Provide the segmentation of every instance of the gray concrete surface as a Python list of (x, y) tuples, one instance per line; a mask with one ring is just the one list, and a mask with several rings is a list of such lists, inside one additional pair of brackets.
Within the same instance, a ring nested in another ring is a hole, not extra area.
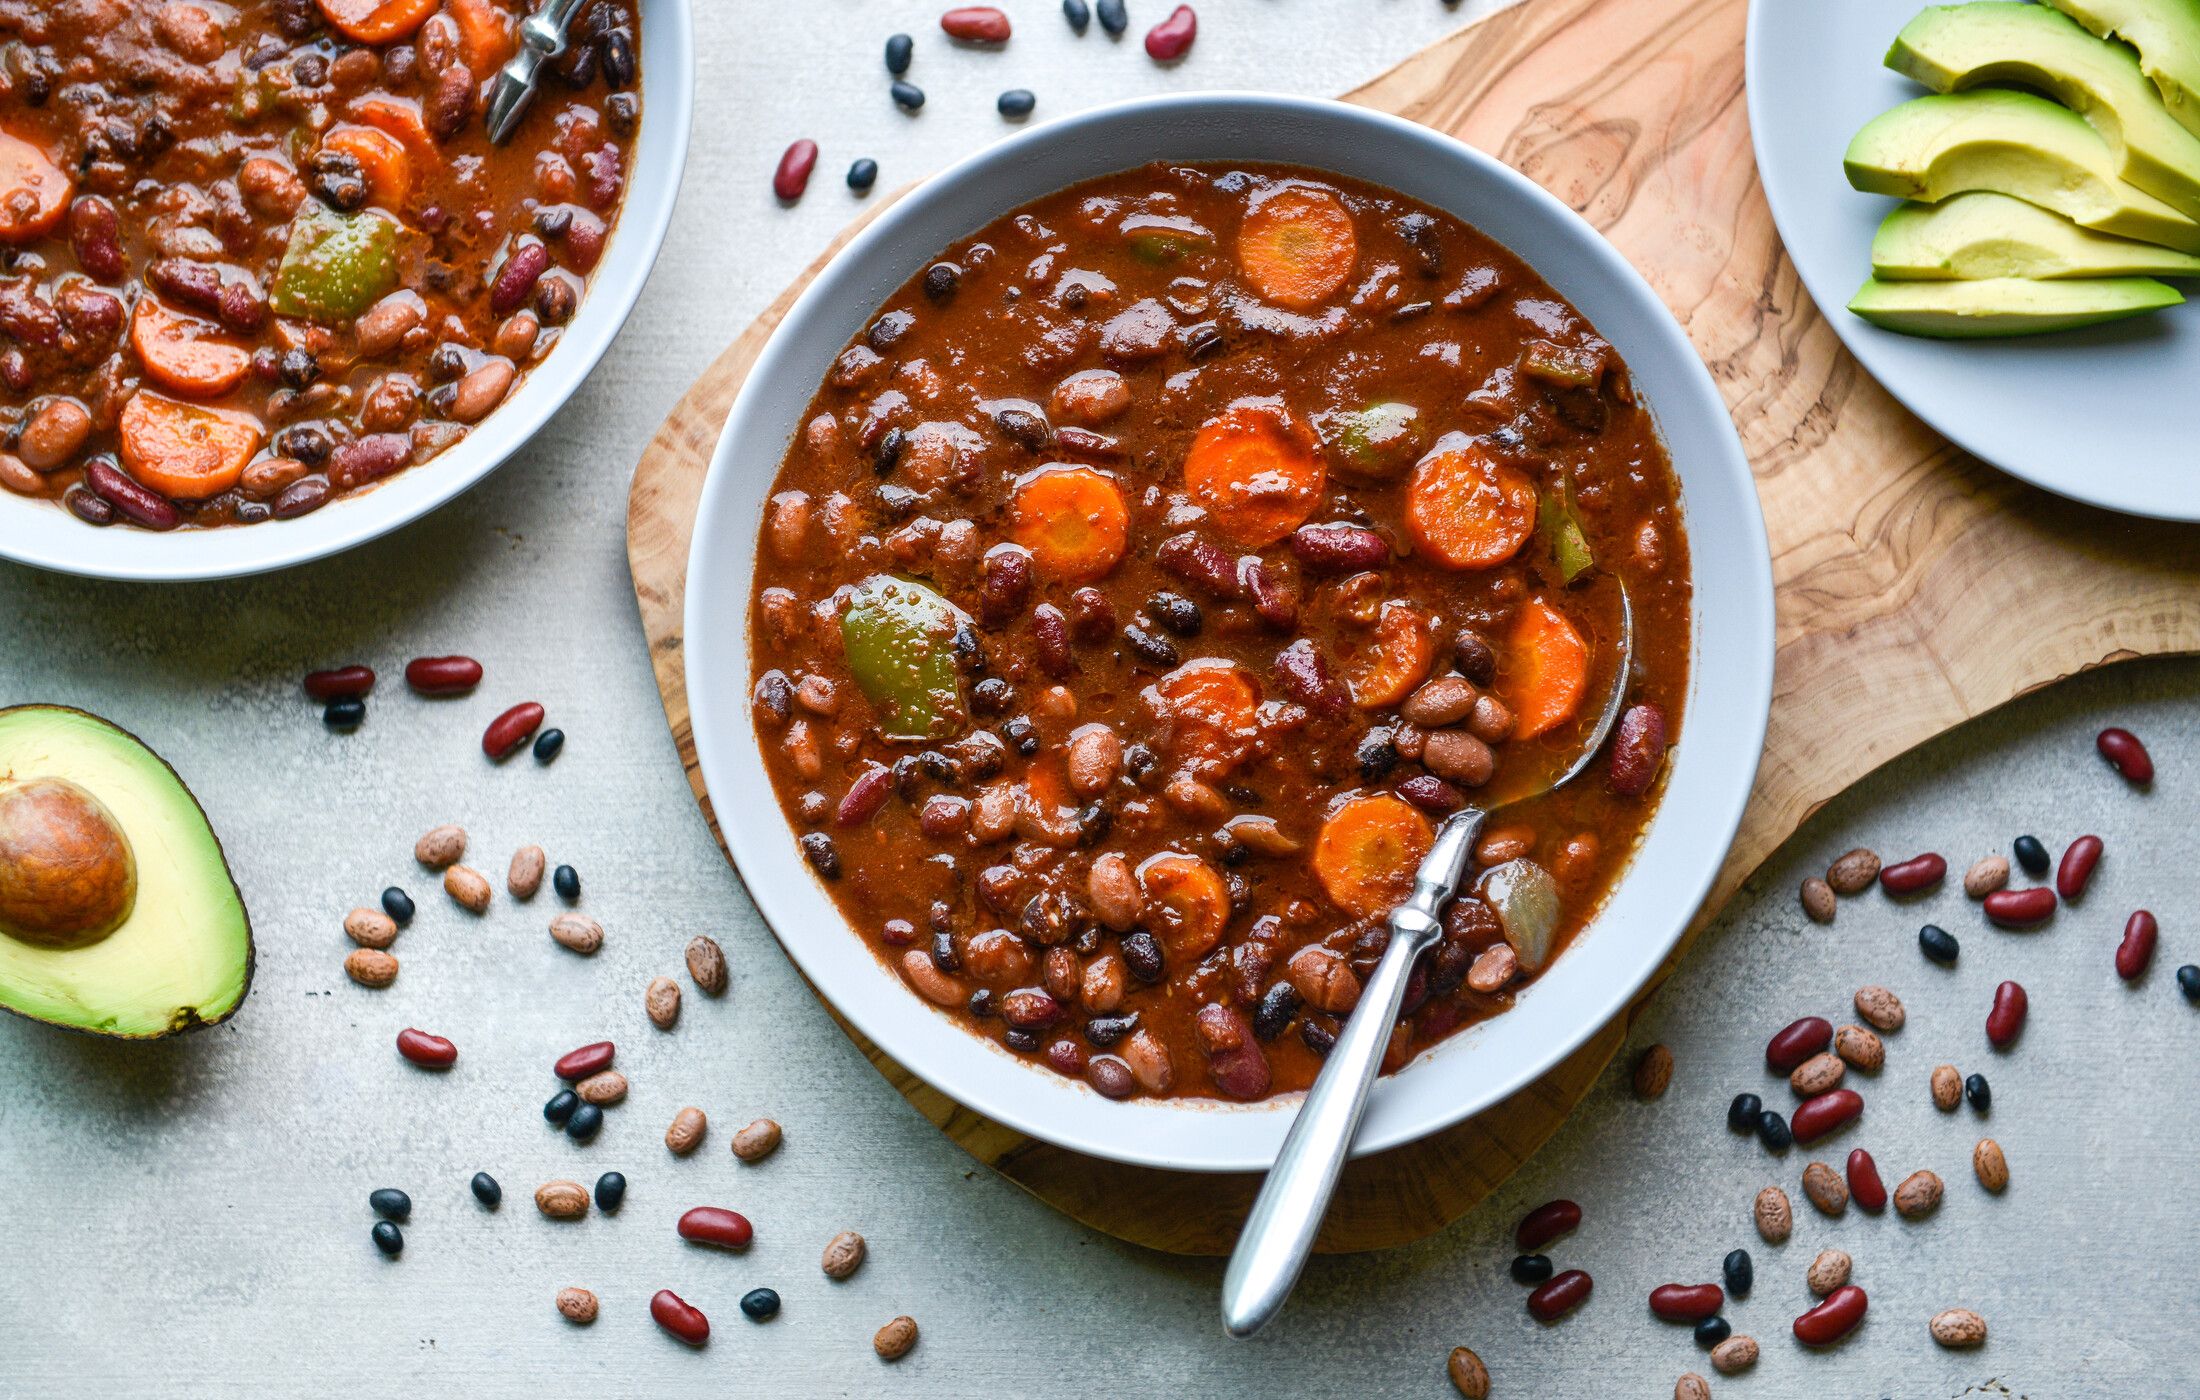
[[(994, 136), (997, 89), (1033, 86), (1043, 115), (1129, 93), (1216, 85), (1338, 91), (1467, 17), (1432, 0), (1208, 0), (1192, 61), (1162, 73), (1135, 50), (1159, 0), (1134, 0), (1131, 38), (1071, 40), (1048, 0), (1018, 0), (1016, 43), (1004, 54), (951, 52), (920, 5), (777, 5), (703, 0), (698, 137), (677, 222), (638, 314), (579, 400), (500, 478), (405, 534), (319, 566), (237, 585), (158, 590), (89, 584), (0, 567), (0, 704), (52, 700), (92, 707), (150, 738), (194, 784), (225, 836), (258, 928), (259, 980), (233, 1026), (166, 1046), (121, 1047), (0, 1019), (1, 1396), (647, 1396), (1443, 1395), (1446, 1350), (1478, 1347), (1506, 1396), (1663, 1396), (1701, 1354), (1642, 1308), (1654, 1283), (1711, 1277), (1728, 1247), (1752, 1245), (1761, 1281), (1732, 1318), (1765, 1345), (1757, 1372), (1716, 1390), (1759, 1397), (2188, 1395), (2200, 1390), (2190, 1197), (2198, 1014), (2177, 997), (2170, 969), (2200, 956), (2190, 895), (2200, 663), (2143, 664), (2077, 680), (1973, 726), (1869, 781), (1810, 824), (1705, 940), (1640, 1028), (1680, 1058), (1668, 1098), (1638, 1106), (1617, 1068), (1531, 1168), (1455, 1229), (1412, 1249), (1317, 1264), (1271, 1336), (1232, 1345), (1213, 1321), (1218, 1264), (1161, 1258), (1088, 1233), (973, 1165), (887, 1090), (806, 993), (711, 846), (671, 757), (629, 597), (620, 532), (629, 465), (681, 388), (855, 207), (838, 176), (856, 154), (878, 157), (891, 186)], [(1868, 1143), (1890, 1175), (1932, 1165), (1951, 1188), (1936, 1220), (1815, 1219), (1794, 1190), (1807, 1151), (1774, 1161), (1721, 1126), (1732, 1092), (1774, 1089), (1758, 1058), (1768, 1031), (1807, 1010), (1837, 1017), (1860, 982), (1894, 985), (1911, 1008), (1864, 1120), (1824, 1155)], [(1911, 909), (1857, 900), (1831, 931), (1800, 923), (1794, 882), (1851, 843), (1972, 858), (2029, 828), (2051, 841), (2098, 829), (2112, 848), (2090, 900), (2039, 935), (1991, 933), (1954, 892)], [(548, 896), (471, 921), (433, 891), (408, 858), (416, 833), (443, 819), (468, 824), (487, 869), (528, 840), (579, 866), (608, 947), (585, 963), (547, 944)], [(483, 657), (491, 678), (473, 698), (428, 704), (386, 684), (358, 735), (330, 737), (295, 688), (309, 666), (446, 650)], [(1520, 1210), (1561, 1193), (1584, 1203), (1589, 1223), (1553, 1253), (1599, 1280), (1590, 1305), (1552, 1329), (1530, 1324), (1505, 1269)], [(592, 1148), (577, 1149), (539, 1123), (552, 1055), (599, 1034), (617, 1038), (635, 1091)], [(1875, 1304), (1865, 1331), (1831, 1355), (1808, 1355), (1788, 1337), (1807, 1260), (1824, 1243), (1849, 1249)], [(396, 879), (421, 897), (396, 988), (368, 994), (343, 980), (341, 914)], [(1966, 1166), (1980, 1124), (1930, 1108), (1924, 1075), (1942, 1058), (1989, 1073), (2015, 1184), (1987, 1199)], [(699, 930), (726, 942), (735, 986), (663, 1036), (644, 1024), (638, 991)], [(556, 766), (484, 764), (475, 737), (496, 709), (533, 696), (572, 737)], [(615, 1168), (634, 1182), (622, 1214), (554, 1226), (526, 1201), (534, 1183)], [(670, 1234), (678, 1210), (715, 1199), (752, 1214), (760, 1240), (746, 1257), (699, 1257)], [(2111, 717), (2147, 734), (2164, 770), (2152, 795), (2131, 794), (2091, 757), (2090, 734)], [(2143, 986), (2119, 986), (2107, 960), (2124, 912), (2145, 903), (2163, 915), (2164, 954)], [(913, 120), (887, 105), (875, 52), (892, 27), (920, 33), (916, 72), (932, 102)], [(1989, 1055), (1979, 1028), (1990, 987), (2005, 975), (2029, 984), (2036, 1009), (2020, 1049)], [(719, 1339), (692, 1354), (653, 1331), (645, 1300), (669, 1284), (713, 1313)], [(779, 147), (803, 133), (826, 147), (811, 196), (782, 212), (765, 189)], [(372, 1252), (365, 1192), (393, 1183), (417, 1202), (400, 1262)], [(1762, 1248), (1747, 1225), (1750, 1197), (1768, 1180), (1786, 1182), (1803, 1218), (1786, 1248)], [(442, 1029), (465, 1047), (450, 1077), (411, 1073), (389, 1049), (404, 1024)], [(1923, 1319), (1952, 1303), (1984, 1312), (1994, 1340), (1971, 1356), (1936, 1351)], [(759, 1113), (787, 1124), (788, 1146), (762, 1170), (737, 1168), (725, 1133)], [(849, 1284), (829, 1285), (815, 1265), (824, 1238), (846, 1226), (870, 1237), (872, 1262)], [(891, 1371), (870, 1356), (871, 1330), (904, 1310), (923, 1321), (919, 1350)], [(712, 1139), (693, 1160), (667, 1159), (662, 1128), (689, 1101), (711, 1112)], [(603, 1296), (603, 1320), (581, 1332), (553, 1314), (554, 1290), (577, 1282)], [(1912, 935), (1931, 916), (1965, 940), (1959, 969), (1925, 965)], [(753, 1327), (734, 1302), (758, 1284), (785, 1295), (780, 1320)], [(501, 1214), (480, 1211), (464, 1183), (485, 1167), (507, 1187)]]

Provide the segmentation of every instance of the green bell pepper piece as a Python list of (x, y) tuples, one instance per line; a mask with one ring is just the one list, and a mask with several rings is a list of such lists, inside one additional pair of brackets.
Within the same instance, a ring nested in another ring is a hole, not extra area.
[(273, 281), (269, 303), (278, 314), (321, 321), (339, 321), (358, 316), (396, 286), (397, 226), (382, 215), (366, 211), (345, 215), (311, 203), (293, 221), (289, 243)]
[(1340, 467), (1365, 476), (1387, 477), (1396, 474), (1420, 456), (1428, 434), (1417, 407), (1400, 401), (1379, 401), (1358, 409), (1337, 410), (1316, 415), (1315, 424), (1327, 448), (1337, 455)]
[(1122, 220), (1121, 231), (1132, 254), (1143, 261), (1158, 265), (1172, 263), (1192, 252), (1209, 250), (1213, 245), (1212, 234), (1206, 227), (1190, 219), (1177, 216), (1134, 214)]
[(1570, 584), (1583, 573), (1595, 566), (1595, 560), (1583, 528), (1565, 492), (1545, 491), (1541, 496), (1538, 527), (1564, 583)]
[(966, 719), (953, 638), (965, 619), (960, 610), (924, 583), (888, 575), (874, 575), (858, 584), (840, 622), (846, 659), (855, 681), (877, 710), (880, 735), (891, 740), (930, 741), (958, 731)]

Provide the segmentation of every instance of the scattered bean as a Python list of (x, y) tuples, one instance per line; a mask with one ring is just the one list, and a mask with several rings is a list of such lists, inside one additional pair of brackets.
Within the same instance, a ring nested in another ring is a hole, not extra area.
[(1941, 1179), (1929, 1170), (1920, 1170), (1912, 1174), (1897, 1185), (1892, 1198), (1897, 1213), (1907, 1219), (1918, 1219), (1933, 1212), (1938, 1206), (1944, 1193)]
[(598, 1297), (585, 1288), (567, 1287), (559, 1291), (555, 1297), (555, 1305), (558, 1312), (567, 1320), (578, 1325), (588, 1325), (595, 1321), (599, 1312)]
[(728, 986), (727, 966), (722, 949), (718, 943), (706, 935), (696, 935), (688, 944), (685, 954), (686, 967), (699, 990), (712, 997), (722, 995)]
[(553, 1125), (562, 1127), (573, 1115), (580, 1103), (577, 1093), (569, 1089), (557, 1091), (543, 1106), (542, 1113), (545, 1120)]
[(1935, 1342), (1945, 1348), (1954, 1349), (1972, 1348), (1982, 1345), (1987, 1338), (1987, 1323), (1978, 1313), (1964, 1309), (1950, 1309), (1937, 1314), (1929, 1321), (1929, 1332)]
[(1829, 866), (1825, 874), (1825, 881), (1835, 893), (1845, 896), (1857, 894), (1868, 888), (1881, 872), (1881, 857), (1867, 848), (1858, 847), (1835, 859)]
[(2010, 876), (2010, 867), (2007, 858), (1994, 855), (1982, 858), (1973, 864), (1966, 873), (1963, 882), (1966, 895), (1974, 899), (1982, 899), (2005, 886)]
[(408, 686), (419, 694), (430, 696), (443, 696), (463, 694), (471, 691), (482, 680), (483, 670), (481, 663), (469, 657), (451, 656), (417, 658), (408, 663), (405, 674)]
[(603, 1106), (613, 1105), (625, 1099), (629, 1089), (628, 1081), (620, 1071), (606, 1069), (576, 1083), (574, 1091), (583, 1102)]
[(905, 111), (914, 112), (922, 108), (925, 101), (925, 94), (922, 88), (905, 80), (898, 79), (890, 84), (889, 94), (896, 105)]
[(1535, 1253), (1544, 1245), (1572, 1231), (1581, 1223), (1582, 1211), (1578, 1204), (1566, 1199), (1558, 1199), (1546, 1203), (1530, 1211), (1517, 1225), (1515, 1235), (1516, 1244), (1522, 1253)]
[(1958, 941), (1944, 929), (1928, 923), (1920, 928), (1918, 939), (1920, 950), (1929, 960), (1944, 966), (1951, 966), (1956, 963), (1960, 951)]
[(1527, 1286), (1539, 1284), (1549, 1279), (1555, 1271), (1552, 1262), (1547, 1256), (1540, 1254), (1521, 1254), (1514, 1258), (1509, 1269), (1510, 1275), (1515, 1282)]
[(542, 848), (536, 845), (526, 845), (514, 853), (508, 870), (507, 883), (508, 892), (517, 899), (529, 899), (539, 890), (544, 875), (546, 856)]
[(947, 10), (940, 18), (940, 28), (951, 38), (963, 43), (980, 44), (1004, 44), (1010, 39), (1012, 30), (1009, 17), (999, 9), (987, 6), (966, 6)]
[(1789, 1076), (1791, 1087), (1798, 1096), (1809, 1097), (1827, 1092), (1838, 1086), (1845, 1074), (1847, 1066), (1844, 1059), (1830, 1052), (1820, 1052), (1796, 1067)]
[(397, 922), (384, 912), (360, 907), (349, 912), (342, 923), (346, 933), (359, 947), (384, 951), (393, 944), (398, 934)]
[(375, 1213), (387, 1219), (402, 1222), (408, 1219), (411, 1206), (409, 1194), (397, 1188), (380, 1188), (370, 1192), (368, 1200), (370, 1207)]
[(1812, 1097), (1796, 1107), (1792, 1117), (1791, 1126), (1796, 1142), (1807, 1144), (1824, 1136), (1859, 1116), (1864, 1106), (1862, 1097), (1851, 1089), (1838, 1089)]
[(885, 66), (890, 74), (899, 76), (908, 70), (913, 56), (913, 37), (905, 33), (897, 33), (889, 36), (885, 43), (884, 56)]
[(1787, 1075), (1806, 1060), (1824, 1050), (1831, 1043), (1833, 1028), (1830, 1022), (1820, 1017), (1811, 1016), (1798, 1019), (1777, 1032), (1768, 1042), (1765, 1053), (1766, 1064), (1775, 1072)]
[(823, 1252), (821, 1266), (827, 1276), (835, 1280), (844, 1280), (852, 1276), (862, 1265), (867, 1255), (867, 1245), (863, 1236), (852, 1230), (844, 1230), (830, 1239)]
[(559, 1179), (546, 1182), (536, 1190), (534, 1198), (540, 1212), (547, 1217), (555, 1219), (576, 1219), (586, 1214), (590, 1201), (588, 1190), (576, 1181)]
[(1693, 1339), (1699, 1347), (1709, 1350), (1727, 1339), (1732, 1333), (1731, 1323), (1723, 1316), (1715, 1315), (1699, 1321), (1693, 1329)]
[(610, 1067), (615, 1057), (615, 1044), (610, 1041), (601, 1041), (579, 1047), (558, 1058), (552, 1066), (555, 1077), (568, 1082), (576, 1082)]
[(483, 752), (493, 760), (502, 760), (518, 750), (536, 731), (544, 716), (544, 708), (538, 702), (523, 702), (512, 707), (493, 720), (484, 732), (481, 744)]
[(704, 1206), (690, 1209), (679, 1218), (677, 1230), (680, 1237), (690, 1241), (738, 1251), (747, 1249), (753, 1239), (753, 1227), (746, 1217), (730, 1209)]
[(1463, 1345), (1452, 1349), (1447, 1358), (1447, 1374), (1458, 1394), (1468, 1400), (1487, 1400), (1490, 1390), (1490, 1379), (1487, 1369), (1476, 1353)]
[(1669, 1048), (1661, 1043), (1652, 1045), (1643, 1051), (1636, 1064), (1633, 1076), (1633, 1088), (1637, 1097), (1645, 1101), (1655, 1100), (1663, 1096), (1670, 1083), (1674, 1067), (1674, 1057)]
[(1689, 1371), (1678, 1378), (1673, 1392), (1674, 1400), (1711, 1400), (1711, 1391), (1703, 1376)]
[(1860, 1026), (1844, 1025), (1836, 1029), (1834, 1040), (1834, 1052), (1846, 1063), (1865, 1073), (1877, 1073), (1883, 1066), (1885, 1053), (1884, 1044), (1876, 1034)]
[(1727, 1116), (1728, 1127), (1733, 1131), (1741, 1133), (1754, 1132), (1763, 1107), (1761, 1099), (1755, 1094), (1745, 1092), (1736, 1095), (1730, 1104)]
[(2200, 964), (2187, 964), (2179, 967), (2175, 974), (2181, 992), (2189, 1002), (2200, 1004)]
[(1753, 1260), (1746, 1248), (1738, 1248), (1726, 1254), (1722, 1267), (1727, 1293), (1737, 1298), (1748, 1296), (1753, 1286)]
[(1793, 1131), (1786, 1119), (1777, 1112), (1769, 1109), (1758, 1113), (1755, 1127), (1756, 1133), (1765, 1148), (1776, 1153), (1786, 1151), (1794, 1141)]
[(1552, 1323), (1578, 1307), (1587, 1300), (1593, 1287), (1591, 1276), (1583, 1270), (1574, 1269), (1560, 1273), (1530, 1293), (1527, 1300), (1528, 1312), (1539, 1322)]
[(1652, 1289), (1648, 1299), (1650, 1311), (1661, 1320), (1696, 1322), (1716, 1314), (1724, 1304), (1724, 1293), (1718, 1284), (1697, 1285), (1665, 1284)]
[(2150, 784), (2154, 776), (2154, 765), (2148, 752), (2141, 741), (2128, 730), (2112, 727), (2099, 732), (2096, 742), (2098, 751), (2127, 782), (2139, 786)]
[(1793, 1331), (1798, 1340), (1809, 1346), (1826, 1346), (1837, 1342), (1854, 1330), (1863, 1320), (1869, 1302), (1864, 1290), (1854, 1285), (1846, 1285), (1838, 1288), (1820, 1304), (1798, 1317), (1793, 1324)]
[(1815, 1257), (1806, 1274), (1806, 1286), (1814, 1296), (1824, 1298), (1848, 1283), (1852, 1269), (1852, 1260), (1847, 1253), (1834, 1249), (1825, 1249)]
[(559, 897), (569, 902), (579, 900), (581, 889), (580, 879), (574, 866), (562, 864), (555, 869), (552, 875), (553, 888)]
[(1094, 10), (1103, 31), (1113, 36), (1119, 36), (1127, 30), (1128, 22), (1125, 0), (1094, 0)]
[(2050, 865), (2050, 856), (2045, 846), (2036, 836), (2022, 835), (2014, 840), (2013, 850), (2019, 864), (2026, 872), (2036, 877), (2046, 875)]
[(1981, 1074), (1974, 1073), (1964, 1080), (1964, 1096), (1975, 1112), (1984, 1113), (1991, 1109), (1992, 1093), (1988, 1080)]
[(383, 989), (393, 984), (399, 973), (399, 962), (393, 955), (375, 948), (364, 946), (353, 949), (344, 960), (344, 968), (350, 979), (360, 986), (372, 989)]
[(1940, 883), (1946, 875), (1946, 862), (1942, 855), (1927, 853), (1881, 869), (1878, 877), (1882, 886), (1889, 894), (1900, 897), (1919, 893)]
[(792, 203), (800, 199), (805, 190), (818, 158), (818, 147), (814, 141), (805, 138), (794, 141), (785, 149), (774, 171), (772, 186), (775, 196), (784, 203)]
[(707, 1132), (707, 1117), (700, 1108), (688, 1106), (680, 1109), (667, 1129), (664, 1138), (666, 1147), (676, 1156), (687, 1156), (699, 1147)]
[(2013, 1043), (2021, 1033), (2028, 1013), (2028, 997), (2023, 987), (2014, 981), (2003, 981), (1996, 989), (1986, 1024), (1988, 1040), (1997, 1050)]
[(846, 176), (846, 183), (850, 189), (859, 192), (867, 192), (875, 185), (879, 171), (878, 163), (872, 158), (859, 158), (851, 164)]
[(759, 1162), (776, 1151), (782, 1141), (782, 1129), (774, 1120), (759, 1117), (733, 1135), (731, 1146), (733, 1154), (745, 1163)]
[(622, 1204), (628, 1183), (623, 1174), (616, 1171), (608, 1171), (599, 1176), (594, 1189), (594, 1200), (597, 1210), (608, 1213), (616, 1213)]
[(395, 1257), (401, 1253), (404, 1245), (402, 1232), (396, 1224), (386, 1220), (375, 1223), (370, 1234), (377, 1249), (386, 1256)]
[(1150, 58), (1157, 62), (1166, 63), (1181, 59), (1191, 48), (1197, 36), (1197, 15), (1189, 5), (1178, 5), (1167, 17), (1150, 29), (1145, 37), (1144, 46)]
[(1849, 1191), (1839, 1175), (1824, 1163), (1812, 1162), (1806, 1166), (1802, 1175), (1802, 1187), (1807, 1199), (1823, 1214), (1830, 1217), (1836, 1217), (1844, 1213), (1849, 1202)]
[(2057, 908), (2056, 891), (2042, 886), (2017, 890), (2003, 889), (1987, 895), (1983, 901), (1983, 911), (1989, 920), (1998, 926), (2011, 929), (2028, 929), (2037, 927), (2052, 918)]
[(708, 1319), (703, 1313), (689, 1305), (670, 1289), (661, 1289), (652, 1297), (650, 1307), (652, 1317), (662, 1329), (692, 1346), (700, 1346), (707, 1342), (710, 1332)]
[(562, 751), (565, 741), (564, 731), (556, 728), (550, 728), (542, 731), (537, 737), (533, 747), (533, 755), (538, 763), (547, 763), (555, 759)]
[(1712, 1349), (1710, 1359), (1713, 1366), (1721, 1375), (1731, 1375), (1747, 1369), (1755, 1364), (1759, 1355), (1758, 1345), (1753, 1338), (1745, 1335), (1732, 1337)]
[(1893, 1032), (1901, 1029), (1906, 1019), (1906, 1012), (1899, 998), (1887, 987), (1876, 985), (1868, 985), (1858, 990), (1854, 998), (1854, 1005), (1860, 1016), (1875, 1029), (1884, 1032)]
[(333, 700), (363, 697), (371, 691), (375, 681), (375, 674), (372, 669), (363, 665), (353, 665), (344, 667), (313, 672), (306, 675), (303, 682), (306, 696), (319, 703), (326, 703)]
[(471, 1192), (482, 1205), (492, 1210), (500, 1206), (502, 1197), (501, 1187), (494, 1177), (485, 1171), (475, 1172), (469, 1183)]
[(881, 1359), (889, 1362), (898, 1361), (916, 1345), (919, 1335), (918, 1326), (914, 1319), (905, 1314), (892, 1319), (878, 1330), (873, 1337), (874, 1350)]
[(2082, 897), (2103, 852), (2103, 842), (2097, 835), (2078, 836), (2065, 850), (2056, 874), (2055, 892), (2066, 900), (2075, 900)]
[(781, 1307), (780, 1294), (769, 1288), (756, 1288), (743, 1295), (740, 1301), (741, 1312), (753, 1321), (761, 1322), (769, 1320), (779, 1312)]
[(1862, 1209), (1875, 1213), (1883, 1209), (1887, 1202), (1887, 1192), (1870, 1152), (1858, 1147), (1849, 1154), (1846, 1164), (1846, 1179), (1851, 1196)]
[(2120, 978), (2130, 982), (2143, 975), (2151, 961), (2158, 939), (2158, 921), (2148, 910), (2137, 910), (2129, 917), (2115, 955), (2115, 967)]
[(462, 907), (477, 915), (484, 913), (491, 903), (492, 891), (488, 880), (477, 871), (462, 865), (453, 865), (444, 871), (442, 884), (447, 894)]
[(1753, 1211), (1756, 1226), (1762, 1238), (1768, 1243), (1777, 1245), (1784, 1242), (1791, 1234), (1793, 1222), (1792, 1209), (1788, 1198), (1782, 1189), (1775, 1185), (1763, 1188), (1756, 1196)]
[(1799, 893), (1802, 906), (1807, 916), (1814, 922), (1821, 924), (1830, 924), (1836, 916), (1837, 904), (1834, 892), (1827, 882), (1817, 877), (1808, 877), (1801, 884)]
[(565, 1125), (566, 1134), (575, 1141), (585, 1143), (593, 1140), (601, 1130), (605, 1117), (602, 1108), (596, 1105), (584, 1103), (577, 1107)]

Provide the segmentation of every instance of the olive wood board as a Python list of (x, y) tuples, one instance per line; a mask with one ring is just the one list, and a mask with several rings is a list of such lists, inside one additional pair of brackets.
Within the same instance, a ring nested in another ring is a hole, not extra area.
[[(1777, 590), (1776, 671), (1768, 743), (1748, 811), (1713, 891), (1647, 997), (1723, 903), (1805, 818), (1865, 774), (1953, 725), (2080, 670), (2133, 657), (2200, 650), (2200, 529), (2116, 516), (2033, 489), (1963, 454), (1902, 408), (1846, 353), (1785, 257), (1755, 171), (1744, 105), (1745, 0), (1527, 0), (1436, 43), (1346, 97), (1451, 134), (1503, 159), (1565, 200), (1608, 236), (1653, 285), (1708, 363), (1738, 423), (1767, 521)], [(1632, 1012), (1613, 1021), (1538, 1082), (1466, 1123), (1348, 1167), (1318, 1245), (1329, 1253), (1390, 1247), (1425, 1237), (1462, 1216), (1529, 1158), (1581, 1101), (1624, 1041)], [(1076, 1220), (1130, 1242), (1178, 1254), (1226, 1253), (1260, 1183), (1256, 1175), (1188, 1175), (1108, 1163), (1032, 1140), (955, 1104), (872, 1046), (840, 1022), (895, 1089), (973, 1157)], [(682, 654), (684, 576), (699, 493), (723, 421), (750, 363), (825, 253), (690, 388), (643, 454), (630, 490), (628, 538), (632, 578), (673, 737), (706, 818), (717, 830), (692, 747)]]

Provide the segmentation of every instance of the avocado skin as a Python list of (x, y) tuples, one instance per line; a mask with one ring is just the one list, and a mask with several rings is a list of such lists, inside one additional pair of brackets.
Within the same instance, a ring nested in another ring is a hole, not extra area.
[(1972, 281), (1867, 281), (1848, 306), (1853, 313), (1883, 328), (1906, 334), (1937, 338), (1987, 338), (2045, 334), (2109, 322), (2180, 304), (2184, 298), (2172, 288), (2148, 278), (2109, 278), (2054, 281), (2004, 278)]
[[(241, 955), (234, 993), (215, 1015), (207, 1016), (196, 1005), (166, 1006), (167, 1022), (155, 1028), (125, 1031), (34, 1011), (15, 1004), (4, 958), (0, 958), (0, 1010), (33, 1022), (104, 1039), (154, 1040), (223, 1023), (231, 1018), (247, 999), (256, 970), (256, 944), (249, 915), (219, 837), (196, 796), (172, 766), (137, 735), (89, 711), (58, 704), (27, 704), (0, 708), (0, 777), (31, 777), (31, 772), (11, 772), (10, 731), (22, 725), (51, 721), (67, 728), (82, 728), (135, 761), (151, 765), (146, 770), (165, 792), (181, 798), (198, 824), (193, 836), (205, 839), (214, 869), (223, 883), (213, 902), (217, 906), (234, 902), (236, 954)], [(142, 911), (142, 907), (109, 940), (125, 940)], [(150, 862), (141, 849), (139, 859), (141, 875)], [(96, 783), (84, 785), (107, 801)], [(129, 836), (127, 814), (122, 827)]]
[(1958, 194), (1935, 205), (1904, 203), (1884, 220), (1872, 244), (1873, 275), (1882, 280), (1981, 280), (2000, 277), (2061, 279), (2136, 276), (2200, 277), (2200, 257), (2147, 243), (2090, 231), (2055, 213), (2007, 195), (1981, 191)]
[(2200, 7), (2187, 0), (2048, 0), (2055, 8), (2070, 16), (2098, 37), (2120, 39), (2138, 51), (2141, 69), (2154, 85), (2171, 115), (2185, 128), (2200, 136)]

